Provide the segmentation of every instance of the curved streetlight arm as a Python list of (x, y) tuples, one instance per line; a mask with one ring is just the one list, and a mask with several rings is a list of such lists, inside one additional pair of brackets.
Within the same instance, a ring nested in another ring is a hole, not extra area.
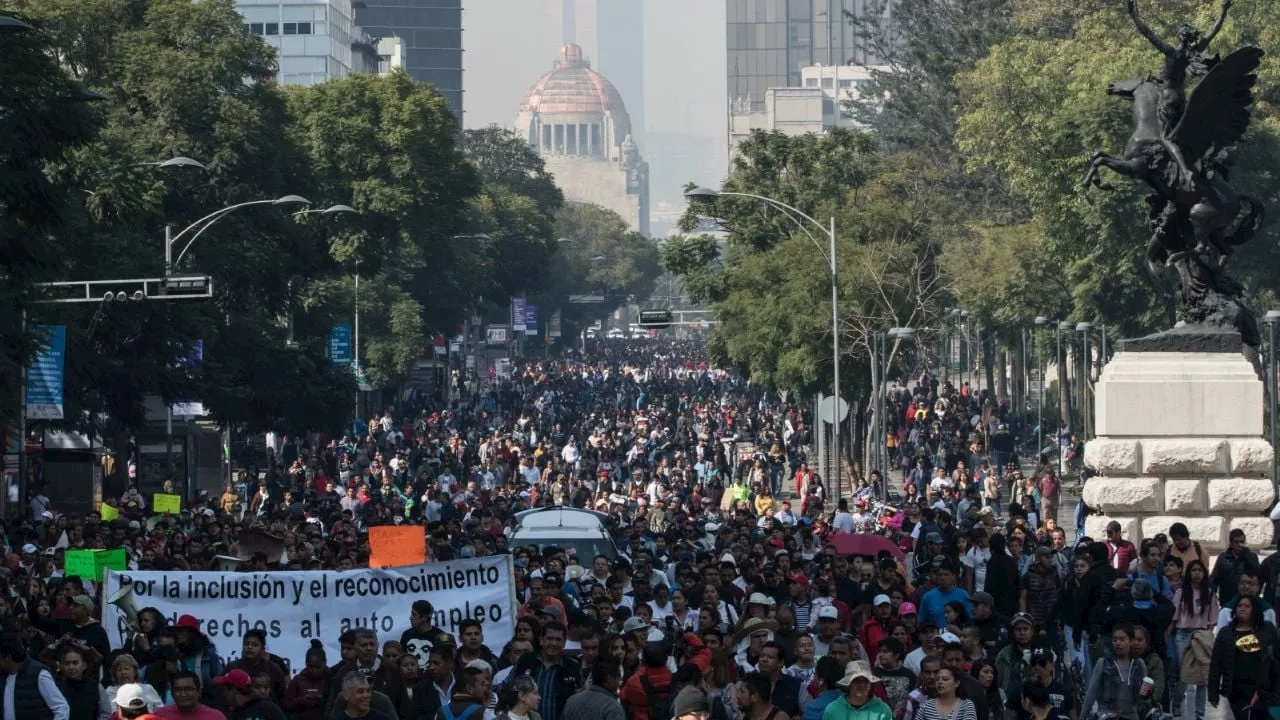
[(770, 197), (747, 193), (721, 191), (717, 194), (721, 196), (744, 197), (759, 200), (781, 211), (790, 219), (798, 225), (813, 242), (830, 267), (835, 266), (827, 251), (816, 239), (801, 220), (802, 219), (821, 229), (824, 234), (830, 233), (828, 227), (797, 208)]
[[(194, 222), (174, 236), (167, 239), (166, 255), (171, 251), (171, 247), (179, 241), (183, 235), (193, 230), (197, 230), (172, 262), (170, 267), (177, 267), (187, 252), (202, 233), (219, 220), (236, 210), (251, 206), (269, 204), (279, 204), (286, 198), (276, 198), (243, 202), (216, 211)], [(172, 268), (167, 267), (166, 273)]]
[(195, 221), (178, 233), (167, 240), (167, 244), (171, 247), (179, 242), (182, 237), (193, 230), (197, 231), (178, 254), (171, 264), (175, 267), (179, 265), (185, 254), (203, 231), (229, 213), (241, 208), (248, 206), (273, 203), (275, 200), (257, 200), (237, 204), (218, 210)]

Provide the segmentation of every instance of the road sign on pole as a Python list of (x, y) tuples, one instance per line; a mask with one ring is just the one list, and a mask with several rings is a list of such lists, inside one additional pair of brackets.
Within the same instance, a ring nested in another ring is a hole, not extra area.
[(849, 405), (847, 401), (839, 398), (838, 418), (832, 418), (836, 413), (835, 396), (826, 396), (820, 401), (818, 411), (819, 419), (823, 422), (830, 424), (844, 421), (848, 414), (849, 410)]

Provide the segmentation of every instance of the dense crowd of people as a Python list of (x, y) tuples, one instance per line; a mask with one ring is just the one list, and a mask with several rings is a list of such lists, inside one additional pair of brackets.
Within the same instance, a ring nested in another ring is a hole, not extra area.
[[(0, 720), (95, 720), (155, 717), (180, 720), (529, 720), (1054, 720), (1096, 717), (1142, 720), (1189, 708), (1197, 720), (1224, 700), (1237, 717), (1277, 704), (1275, 611), (1280, 561), (1260, 561), (1237, 530), (1228, 549), (1212, 556), (1179, 524), (1135, 547), (1113, 522), (1104, 538), (1074, 537), (1059, 525), (1056, 464), (1019, 457), (1016, 420), (987, 392), (941, 382), (927, 373), (891, 391), (887, 446), (902, 481), (887, 498), (879, 473), (854, 477), (843, 497), (812, 468), (810, 411), (710, 365), (696, 342), (603, 341), (567, 357), (516, 363), (511, 379), (455, 396), (445, 407), (424, 399), (380, 412), (347, 437), (270, 437), (266, 455), (250, 459), (221, 494), (190, 497), (179, 515), (156, 518), (136, 489), (107, 501), (117, 519), (59, 513), (56, 500), (37, 494), (28, 519), (5, 529), (11, 560), (0, 571)], [(367, 528), (387, 524), (423, 525), (432, 561), (510, 554), (519, 609), (511, 641), (490, 648), (484, 623), (467, 619), (448, 631), (435, 626), (436, 609), (425, 597), (402, 609), (411, 626), (398, 638), (356, 628), (337, 637), (341, 657), (330, 657), (317, 639), (301, 664), (273, 654), (266, 633), (250, 629), (229, 649), (206, 635), (199, 617), (141, 608), (129, 640), (120, 647), (101, 624), (102, 588), (65, 572), (66, 549), (125, 548), (132, 570), (185, 571), (218, 570), (221, 556), (241, 556), (243, 571), (367, 568)], [(570, 544), (523, 545), (508, 537), (517, 512), (554, 505), (606, 516), (614, 550), (587, 556)], [(249, 531), (279, 539), (280, 553), (246, 552), (241, 541)]]

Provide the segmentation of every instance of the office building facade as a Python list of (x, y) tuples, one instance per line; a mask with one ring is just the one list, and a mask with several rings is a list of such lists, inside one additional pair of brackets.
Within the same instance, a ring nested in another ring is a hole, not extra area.
[(455, 115), (461, 118), (463, 110), (462, 19), (462, 0), (359, 0), (355, 15), (356, 23), (375, 38), (399, 37), (402, 43), (403, 67), (413, 78), (433, 85), (446, 97)]
[(848, 19), (848, 15), (864, 19), (876, 17), (887, 20), (892, 10), (892, 0), (726, 0), (727, 80), (728, 98), (735, 113), (761, 112), (765, 110), (765, 95), (767, 88), (802, 87), (802, 68), (818, 65), (876, 65), (882, 62), (867, 31)]
[(362, 48), (352, 46), (361, 37), (354, 25), (352, 0), (237, 0), (237, 8), (251, 32), (262, 36), (265, 42), (278, 50), (278, 81), (283, 84), (311, 86), (332, 79), (342, 79), (352, 72), (359, 72)]

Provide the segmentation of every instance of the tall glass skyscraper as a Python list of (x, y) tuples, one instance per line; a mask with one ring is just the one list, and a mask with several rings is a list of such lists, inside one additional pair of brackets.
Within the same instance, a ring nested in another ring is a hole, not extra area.
[(771, 87), (801, 87), (801, 68), (814, 65), (878, 64), (879, 60), (864, 31), (846, 18), (846, 12), (860, 18), (883, 11), (886, 15), (891, 12), (892, 0), (726, 0), (728, 99), (736, 108), (746, 111), (764, 110), (765, 90)]
[(462, 0), (362, 0), (356, 3), (356, 23), (370, 35), (376, 37), (401, 37), (405, 51), (405, 68), (414, 79), (432, 84), (445, 95), (455, 115), (461, 118), (463, 111), (462, 20)]

